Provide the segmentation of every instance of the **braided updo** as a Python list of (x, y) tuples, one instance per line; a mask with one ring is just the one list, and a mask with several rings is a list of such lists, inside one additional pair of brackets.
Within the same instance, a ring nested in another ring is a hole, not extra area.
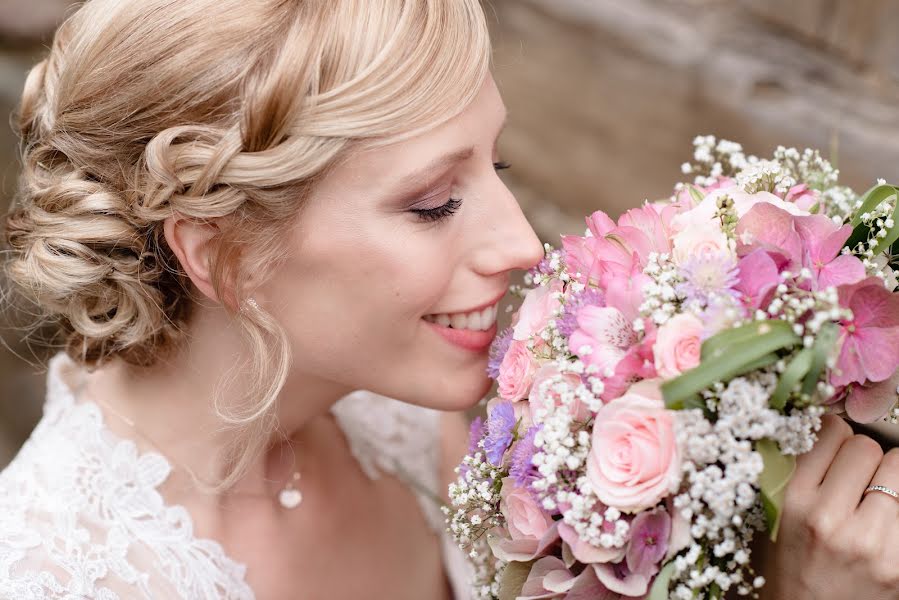
[(247, 273), (271, 270), (284, 253), (283, 235), (298, 217), (304, 199), (328, 169), (354, 149), (395, 142), (421, 133), (455, 116), (473, 100), (487, 72), (490, 50), (484, 15), (477, 0), (89, 0), (58, 29), (48, 57), (32, 69), (25, 84), (18, 119), (23, 166), (17, 196), (6, 222), (6, 278), (36, 309), (35, 320), (54, 324), (70, 357), (92, 367), (115, 355), (134, 365), (150, 365), (178, 344), (188, 324), (195, 301), (187, 278), (162, 236), (162, 222), (172, 214), (219, 223), (213, 272), (217, 296), (246, 330), (257, 380), (253, 398), (227, 419), (259, 433), (271, 425), (271, 408), (290, 366), (287, 339), (270, 317), (259, 310), (239, 311)]

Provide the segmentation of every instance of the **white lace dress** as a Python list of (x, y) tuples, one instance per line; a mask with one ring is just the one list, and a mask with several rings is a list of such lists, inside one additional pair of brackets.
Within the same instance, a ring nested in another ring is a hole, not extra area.
[[(191, 518), (183, 507), (166, 504), (158, 491), (172, 467), (159, 453), (139, 452), (134, 442), (117, 437), (104, 425), (103, 414), (97, 404), (77, 399), (62, 377), (62, 370), (78, 369), (64, 354), (51, 360), (43, 418), (11, 464), (0, 475), (0, 598), (17, 600), (58, 599), (162, 599), (166, 600), (251, 599), (255, 596), (245, 579), (246, 567), (228, 557), (216, 541), (194, 537)], [(372, 479), (387, 471), (410, 483), (430, 524), (441, 538), (447, 575), (459, 600), (467, 598), (467, 569), (463, 556), (444, 533), (443, 517), (433, 497), (439, 493), (439, 413), (365, 392), (356, 392), (339, 401), (332, 409), (363, 469)]]

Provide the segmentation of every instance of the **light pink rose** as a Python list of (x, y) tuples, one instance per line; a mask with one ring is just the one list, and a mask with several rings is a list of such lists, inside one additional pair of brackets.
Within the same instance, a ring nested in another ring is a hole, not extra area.
[(553, 519), (539, 507), (528, 490), (516, 484), (513, 478), (508, 477), (502, 480), (500, 509), (506, 520), (507, 529), (512, 540), (540, 540), (549, 530), (553, 524)]
[[(547, 363), (538, 370), (534, 379), (531, 396), (529, 402), (533, 410), (541, 409), (551, 410), (562, 405), (560, 394), (554, 389), (558, 384), (565, 384), (573, 392), (581, 383), (580, 377), (573, 373), (562, 373), (555, 363)], [(586, 420), (589, 415), (589, 409), (578, 399), (574, 399), (571, 407), (573, 416), (578, 420)]]
[(551, 284), (544, 286), (539, 286), (529, 291), (525, 297), (517, 315), (517, 320), (513, 329), (513, 340), (526, 341), (533, 335), (538, 335), (547, 325), (549, 320), (554, 318), (554, 311), (560, 306), (560, 302), (556, 296), (563, 290), (563, 282), (554, 279)]
[(673, 378), (699, 365), (704, 325), (699, 319), (691, 314), (678, 314), (659, 328), (654, 349), (655, 365), (658, 376), (667, 379)]
[(531, 387), (537, 366), (535, 361), (528, 349), (526, 343), (522, 341), (513, 340), (500, 366), (500, 371), (497, 379), (499, 396), (505, 400), (516, 402), (527, 397)]
[(644, 381), (634, 385), (622, 396), (604, 405), (597, 414), (592, 435), (592, 445), (587, 463), (587, 477), (599, 500), (624, 512), (635, 513), (654, 506), (667, 495), (675, 491), (680, 481), (680, 462), (674, 430), (674, 416), (663, 404), (657, 381)]

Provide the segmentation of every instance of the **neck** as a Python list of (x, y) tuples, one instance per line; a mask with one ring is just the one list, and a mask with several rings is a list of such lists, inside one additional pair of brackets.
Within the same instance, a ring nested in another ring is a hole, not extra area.
[[(151, 368), (137, 368), (116, 360), (91, 374), (84, 389), (87, 396), (107, 408), (107, 421), (112, 429), (163, 454), (174, 468), (165, 488), (182, 499), (202, 494), (194, 478), (209, 485), (220, 482), (228, 472), (228, 443), (234, 434), (216, 413), (214, 403), (217, 394), (222, 406), (232, 406), (243, 397), (240, 383), (251, 380), (251, 373), (235, 373), (248, 350), (230, 316), (219, 308), (200, 308), (192, 321), (188, 343)], [(277, 429), (268, 433), (266, 450), (234, 486), (218, 494), (219, 498), (248, 494), (274, 497), (277, 490), (290, 480), (294, 471), (320, 471), (313, 465), (318, 457), (329, 456), (329, 445), (341, 444), (335, 434), (336, 423), (330, 413), (330, 407), (350, 390), (294, 368), (276, 402)], [(230, 389), (222, 390), (222, 381), (236, 382)]]

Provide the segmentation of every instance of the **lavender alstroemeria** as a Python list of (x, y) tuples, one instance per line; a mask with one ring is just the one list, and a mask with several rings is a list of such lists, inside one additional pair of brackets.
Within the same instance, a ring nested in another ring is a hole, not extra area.
[(487, 423), (487, 435), (484, 441), (484, 449), (489, 462), (494, 465), (501, 466), (503, 455), (513, 441), (513, 433), (516, 423), (515, 413), (511, 402), (500, 402), (491, 409)]
[(500, 367), (512, 341), (513, 332), (512, 328), (507, 328), (497, 335), (490, 348), (487, 369), (487, 373), (490, 378), (495, 380), (499, 377)]

